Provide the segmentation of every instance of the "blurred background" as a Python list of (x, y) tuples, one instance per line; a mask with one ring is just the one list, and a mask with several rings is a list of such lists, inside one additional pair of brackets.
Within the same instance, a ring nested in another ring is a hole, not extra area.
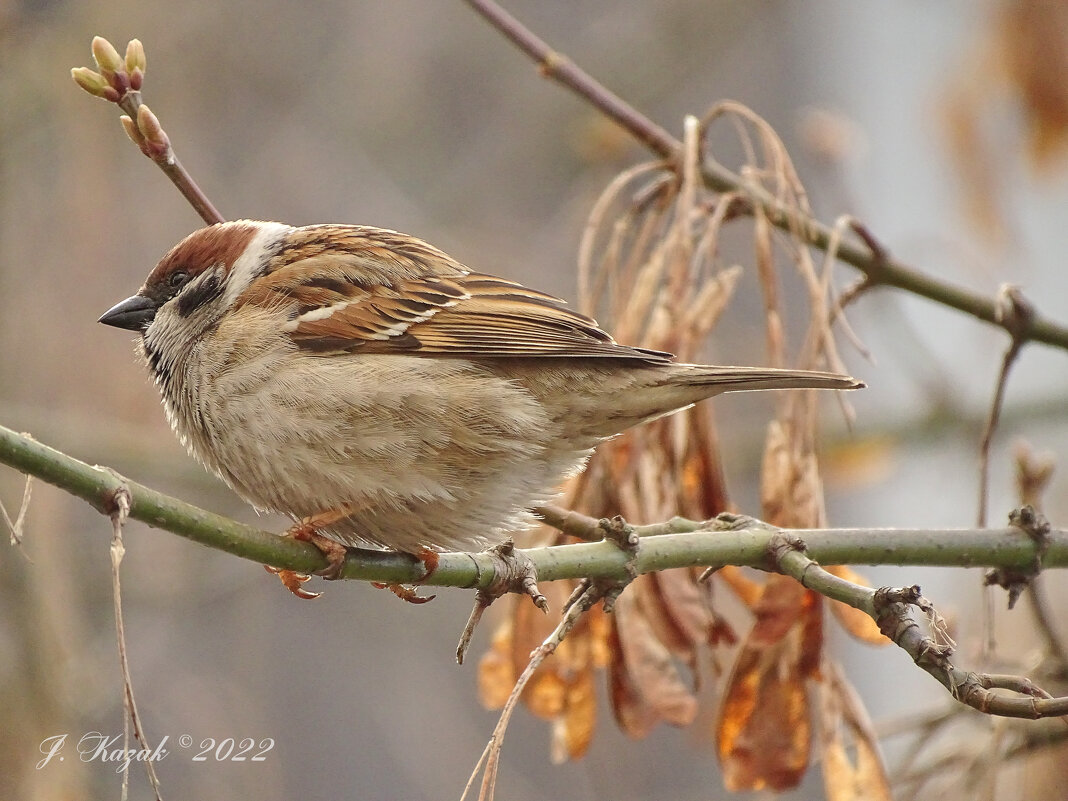
[[(135, 291), (158, 257), (201, 222), (160, 172), (126, 140), (113, 107), (76, 89), (69, 68), (91, 64), (90, 38), (142, 39), (149, 57), (144, 99), (159, 116), (182, 160), (226, 217), (377, 224), (421, 236), (471, 266), (574, 299), (576, 250), (590, 206), (613, 175), (649, 155), (563, 90), (539, 78), (533, 65), (459, 1), (379, 0), (316, 3), (5, 0), (0, 12), (0, 423), (222, 514), (282, 530), (285, 522), (256, 516), (186, 456), (167, 428), (157, 395), (124, 333), (95, 324), (100, 313)], [(991, 296), (1002, 282), (1016, 283), (1051, 319), (1068, 322), (1068, 272), (1064, 268), (1068, 110), (1068, 11), (1064, 2), (736, 3), (723, 0), (510, 0), (508, 10), (626, 99), (678, 135), (683, 117), (732, 97), (764, 116), (786, 141), (819, 217), (829, 222), (845, 211), (860, 217), (894, 256)], [(472, 601), (470, 593), (444, 590), (430, 606), (411, 606), (365, 584), (330, 585), (316, 603), (298, 602), (261, 569), (135, 522), (126, 527), (124, 605), (134, 685), (150, 739), (169, 737), (173, 754), (158, 765), (165, 796), (457, 798), (496, 720), (475, 698), (475, 659), (457, 668), (452, 651)], [(828, 438), (869, 444), (865, 458), (831, 471), (828, 515), (833, 526), (970, 527), (976, 522), (978, 437), (1006, 341), (996, 330), (921, 300), (883, 290), (860, 299), (850, 316), (876, 361), (847, 350), (848, 366), (871, 387), (852, 399), (859, 417), (853, 435), (829, 412)], [(45, 736), (122, 731), (121, 692), (111, 604), (108, 522), (79, 501), (38, 483), (21, 548), (0, 555), (0, 798), (117, 797), (115, 766), (68, 759), (35, 771)], [(509, 798), (703, 799), (723, 794), (713, 750), (692, 732), (661, 728), (643, 743), (623, 739), (606, 714), (590, 754), (577, 764), (550, 765), (546, 726), (520, 711), (506, 739), (500, 789)], [(1020, 437), (1053, 454), (1068, 454), (1068, 373), (1063, 352), (1032, 345), (1015, 366), (993, 451), (990, 523), (999, 525), (1016, 500), (1011, 449)], [(867, 648), (831, 633), (832, 642), (877, 722), (930, 708), (945, 695), (901, 653)], [(731, 494), (744, 511), (756, 511), (760, 440), (772, 402), (728, 397), (717, 402)], [(954, 621), (964, 664), (978, 658), (979, 572), (880, 568), (868, 573), (877, 583), (919, 583)], [(194, 763), (174, 742), (181, 735), (275, 741), (263, 763)], [(764, 360), (760, 318), (738, 313), (718, 326), (708, 358), (734, 364)], [(1038, 648), (1025, 612), (1004, 613), (998, 598), (998, 648), (1025, 672)], [(1059, 470), (1045, 510), (1056, 525), (1068, 517), (1068, 478)], [(21, 476), (0, 466), (0, 499), (14, 516), (22, 490)], [(759, 309), (755, 275), (746, 271), (738, 303)], [(823, 797), (815, 769), (791, 799)], [(719, 160), (735, 165), (740, 151), (725, 138)], [(135, 797), (148, 797), (142, 772), (134, 770)], [(489, 640), (487, 626), (475, 636), (474, 657)]]

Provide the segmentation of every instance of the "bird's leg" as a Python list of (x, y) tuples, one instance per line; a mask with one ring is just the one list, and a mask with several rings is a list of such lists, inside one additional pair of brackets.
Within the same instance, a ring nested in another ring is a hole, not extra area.
[[(325, 511), (303, 518), (283, 534), (283, 536), (312, 544), (327, 558), (328, 564), (326, 568), (316, 571), (316, 575), (332, 580), (340, 577), (348, 549), (340, 543), (319, 533), (319, 529), (326, 527), (343, 519), (352, 513), (353, 507), (345, 504), (337, 508)], [(276, 574), (282, 582), (293, 594), (302, 599), (311, 599), (319, 597), (321, 593), (304, 590), (302, 584), (311, 579), (308, 574), (265, 566), (268, 571)]]

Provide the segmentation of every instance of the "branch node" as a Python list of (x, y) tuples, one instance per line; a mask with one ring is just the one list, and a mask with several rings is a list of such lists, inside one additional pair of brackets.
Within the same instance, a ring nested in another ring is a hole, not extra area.
[(543, 55), (542, 59), (538, 65), (539, 74), (543, 77), (549, 79), (555, 78), (558, 72), (569, 64), (569, 58), (564, 54), (554, 50), (549, 50)]
[(710, 521), (713, 525), (714, 530), (721, 531), (734, 531), (750, 529), (761, 529), (777, 531), (777, 527), (748, 515), (726, 512), (722, 512)]
[(1024, 296), (1020, 287), (1005, 282), (999, 288), (994, 300), (994, 321), (1008, 332), (1014, 343), (1022, 344), (1028, 337), (1035, 315), (1034, 305)]
[(100, 510), (112, 518), (113, 522), (117, 522), (120, 526), (125, 523), (132, 505), (132, 498), (127, 479), (116, 471), (109, 467), (100, 465), (94, 465), (95, 469), (103, 471), (109, 474), (119, 482), (116, 487), (106, 490), (101, 501)]
[(795, 534), (782, 530), (777, 530), (769, 537), (766, 549), (767, 558), (769, 565), (768, 570), (776, 572), (783, 572), (782, 566), (783, 558), (790, 553), (805, 553), (807, 549), (805, 542)]
[(922, 609), (930, 603), (922, 596), (920, 585), (913, 585), (908, 587), (895, 588), (891, 587), (883, 587), (875, 590), (874, 603), (875, 611), (879, 613), (884, 608), (894, 603), (901, 603), (909, 605), (916, 605)]
[[(872, 598), (874, 617), (882, 633), (911, 655), (915, 663), (929, 670), (933, 668), (944, 671), (952, 667), (948, 660), (954, 652), (955, 644), (949, 636), (944, 622), (930, 601), (923, 596), (918, 585), (900, 588), (884, 587), (875, 591)], [(911, 616), (910, 607), (915, 607), (927, 615), (931, 629), (943, 642), (922, 634), (919, 623)]]
[(524, 594), (530, 597), (535, 605), (545, 613), (549, 612), (548, 601), (538, 588), (536, 566), (532, 559), (522, 551), (516, 549), (512, 538), (482, 551), (493, 558), (493, 579), (487, 587), (476, 591), (474, 606), (462, 633), (456, 649), (457, 663), (462, 665), (475, 629), (486, 609), (497, 599), (510, 592)]
[(603, 535), (604, 540), (612, 542), (622, 551), (626, 558), (624, 567), (627, 577), (623, 582), (611, 581), (619, 586), (619, 590), (614, 592), (610, 589), (606, 589), (605, 596), (605, 611), (610, 611), (615, 599), (626, 585), (637, 577), (636, 561), (640, 545), (640, 539), (635, 527), (627, 523), (622, 516), (616, 516), (611, 519), (603, 518), (597, 523)]
[(604, 539), (614, 542), (622, 551), (636, 551), (639, 544), (639, 538), (634, 527), (628, 524), (622, 517), (618, 515), (610, 519), (603, 518), (598, 521), (599, 528), (603, 533)]
[(997, 568), (987, 571), (984, 577), (984, 586), (999, 586), (1008, 592), (1008, 608), (1012, 610), (1023, 592), (1041, 572), (1043, 558), (1049, 547), (1049, 533), (1051, 528), (1047, 519), (1030, 505), (1026, 505), (1013, 510), (1009, 515), (1009, 524), (1027, 534), (1035, 544), (1035, 552), (1032, 564), (1025, 569)]
[(872, 284), (879, 283), (878, 274), (879, 268), (884, 267), (889, 259), (889, 251), (877, 238), (871, 230), (863, 222), (851, 217), (849, 224), (851, 229), (864, 243), (869, 249), (871, 256), (871, 265), (873, 269), (865, 275), (865, 280)]

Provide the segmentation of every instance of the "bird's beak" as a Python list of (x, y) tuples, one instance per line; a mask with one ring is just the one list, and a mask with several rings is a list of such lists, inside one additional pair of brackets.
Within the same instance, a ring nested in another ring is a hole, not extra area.
[(111, 308), (100, 317), (98, 322), (108, 325), (129, 330), (142, 331), (153, 321), (158, 309), (157, 303), (149, 297), (138, 294), (125, 299)]

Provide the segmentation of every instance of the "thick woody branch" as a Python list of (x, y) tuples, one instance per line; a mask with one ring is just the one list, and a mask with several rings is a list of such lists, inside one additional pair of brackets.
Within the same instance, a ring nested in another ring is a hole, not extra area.
[[(116, 494), (126, 489), (130, 498), (129, 517), (254, 562), (307, 573), (326, 568), (325, 558), (315, 547), (224, 518), (126, 479), (105, 467), (91, 466), (0, 425), (0, 462), (58, 487), (82, 499), (106, 515), (114, 511)], [(733, 517), (701, 523), (677, 518), (667, 523), (632, 527), (643, 540), (637, 555), (628, 555), (610, 540), (523, 550), (535, 567), (539, 581), (579, 578), (626, 580), (632, 570), (639, 574), (676, 567), (738, 565), (766, 568), (768, 543), (777, 530), (753, 521), (742, 529)], [(1041, 546), (1016, 527), (996, 529), (834, 529), (793, 531), (807, 543), (809, 556), (827, 564), (882, 564), (1004, 568), (1033, 571), (1039, 558), (1042, 568), (1068, 567), (1068, 531), (1053, 529)], [(489, 553), (443, 553), (434, 574), (424, 578), (425, 568), (417, 558), (398, 553), (351, 548), (342, 573), (342, 578), (394, 583), (418, 582), (438, 586), (486, 589), (500, 581), (499, 560)], [(575, 514), (570, 519), (577, 526), (583, 518)]]
[[(1006, 329), (1016, 339), (1038, 342), (1068, 350), (1068, 328), (1035, 313), (1021, 329), (1013, 330), (1001, 315), (997, 300), (923, 273), (890, 256), (869, 236), (841, 240), (835, 236), (832, 227), (782, 203), (762, 188), (746, 181), (709, 157), (702, 166), (702, 174), (706, 185), (717, 192), (738, 194), (748, 198), (749, 204), (739, 204), (739, 210), (751, 213), (756, 206), (772, 224), (811, 245), (825, 251), (837, 242), (836, 257), (864, 273), (866, 287), (888, 286), (896, 288), (966, 313), (980, 320)], [(563, 85), (614, 121), (657, 155), (670, 160), (678, 159), (682, 143), (610, 91), (563, 54), (552, 48), (491, 0), (466, 0), (479, 14), (536, 62), (542, 75)]]

